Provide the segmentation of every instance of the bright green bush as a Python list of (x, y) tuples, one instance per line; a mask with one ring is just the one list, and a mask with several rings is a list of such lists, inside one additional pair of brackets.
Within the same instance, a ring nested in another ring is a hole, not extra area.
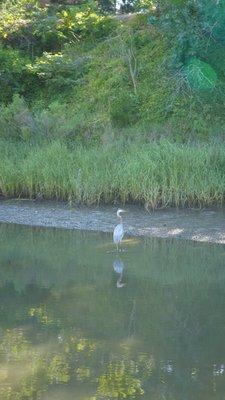
[(191, 58), (185, 67), (185, 72), (187, 79), (188, 82), (191, 87), (197, 90), (213, 90), (215, 87), (217, 80), (217, 75), (212, 67), (207, 63), (203, 62), (197, 58)]

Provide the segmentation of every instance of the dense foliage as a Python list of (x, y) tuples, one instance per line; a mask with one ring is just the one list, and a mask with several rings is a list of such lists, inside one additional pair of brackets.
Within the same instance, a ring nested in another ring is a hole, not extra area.
[[(35, 0), (8, 0), (1, 3), (0, 24), (0, 138), (21, 141), (26, 144), (40, 145), (53, 140), (59, 140), (69, 147), (77, 143), (88, 144), (97, 143), (109, 148), (116, 140), (147, 142), (164, 138), (180, 142), (220, 142), (224, 140), (225, 128), (225, 116), (224, 112), (225, 100), (225, 46), (224, 42), (225, 20), (222, 1), (175, 0), (157, 1), (137, 1), (128, 4), (141, 12), (121, 18), (108, 12), (112, 9), (112, 3), (98, 3), (90, 1), (75, 5), (69, 5), (64, 2), (51, 3), (45, 6)], [(221, 203), (224, 192), (222, 188), (219, 195)], [(126, 8), (126, 3), (122, 3), (122, 9)]]
[[(133, 2), (132, 6), (146, 11), (123, 22), (114, 16), (102, 12), (108, 8), (106, 3), (85, 2), (79, 5), (70, 6), (59, 2), (44, 7), (36, 1), (21, 0), (17, 2), (9, 0), (1, 4), (0, 30), (1, 116), (2, 124), (1, 135), (28, 139), (42, 137), (66, 137), (96, 140), (100, 138), (104, 141), (122, 135), (149, 137), (157, 138), (163, 136), (184, 140), (206, 140), (210, 136), (223, 136), (225, 127), (224, 104), (224, 74), (225, 52), (223, 42), (225, 21), (222, 2), (209, 1), (201, 2), (192, 0), (184, 1)], [(29, 118), (22, 118), (22, 122), (18, 124), (18, 102), (24, 107)], [(16, 124), (9, 114), (16, 114)]]

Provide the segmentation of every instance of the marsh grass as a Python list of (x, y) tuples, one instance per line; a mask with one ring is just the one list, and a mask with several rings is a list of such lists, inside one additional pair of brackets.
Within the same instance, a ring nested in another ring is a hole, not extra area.
[(14, 197), (21, 197), (65, 200), (88, 205), (102, 203), (108, 204), (118, 202), (126, 203), (130, 202), (142, 204), (149, 208), (172, 206), (182, 207), (187, 206), (195, 206), (199, 207), (215, 205), (223, 205), (225, 197), (225, 147), (218, 144), (196, 145), (182, 145), (165, 141), (142, 144), (138, 143), (129, 144), (119, 143), (109, 146), (100, 146), (84, 147), (80, 145), (72, 147), (58, 141), (39, 146), (30, 146), (25, 144), (1, 141), (0, 146), (0, 191), (3, 196)]

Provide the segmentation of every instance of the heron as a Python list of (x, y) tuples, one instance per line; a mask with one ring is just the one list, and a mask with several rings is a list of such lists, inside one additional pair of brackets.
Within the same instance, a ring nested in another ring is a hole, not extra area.
[(123, 225), (122, 216), (119, 214), (126, 212), (126, 211), (122, 209), (118, 209), (117, 213), (117, 217), (118, 217), (120, 221), (119, 225), (118, 223), (114, 229), (113, 236), (113, 240), (117, 247), (117, 251), (120, 251), (119, 246), (121, 244), (124, 234), (124, 229)]

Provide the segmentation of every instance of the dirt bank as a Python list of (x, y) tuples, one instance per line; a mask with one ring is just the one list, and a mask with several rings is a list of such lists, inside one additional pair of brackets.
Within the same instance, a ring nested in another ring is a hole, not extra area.
[[(207, 242), (225, 244), (225, 210), (176, 210), (172, 209), (166, 210), (159, 210), (152, 213), (148, 213), (142, 208), (134, 206), (125, 207), (129, 212), (125, 215), (124, 222), (127, 234), (133, 236), (153, 236), (163, 238), (170, 238), (168, 237), (188, 239), (203, 242)], [(70, 207), (68, 204), (60, 202), (45, 202), (5, 200), (0, 200), (0, 222), (21, 224), (33, 226), (54, 227), (70, 229), (89, 230), (107, 232), (112, 232), (117, 221), (115, 213), (118, 207), (100, 207), (96, 208), (78, 207)]]

